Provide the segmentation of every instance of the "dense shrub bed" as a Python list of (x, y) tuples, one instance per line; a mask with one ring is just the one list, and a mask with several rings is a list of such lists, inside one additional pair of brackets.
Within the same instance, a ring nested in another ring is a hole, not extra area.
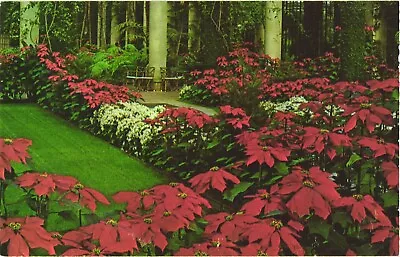
[[(52, 247), (44, 247), (44, 243), (56, 247), (57, 252), (65, 255), (118, 254), (233, 255), (398, 255), (398, 149), (398, 79), (370, 80), (363, 82), (333, 82), (327, 78), (297, 78), (287, 81), (274, 78), (265, 66), (261, 66), (249, 50), (239, 50), (229, 57), (219, 58), (218, 63), (225, 69), (194, 72), (200, 89), (218, 103), (230, 103), (219, 107), (220, 113), (213, 117), (189, 108), (148, 109), (136, 104), (116, 102), (127, 99), (124, 91), (115, 93), (106, 86), (86, 80), (79, 82), (63, 72), (59, 64), (52, 70), (55, 83), (66, 84), (71, 95), (78, 95), (83, 102), (76, 106), (90, 111), (92, 129), (152, 164), (181, 177), (184, 184), (161, 185), (141, 192), (119, 192), (112, 198), (116, 203), (128, 203), (121, 213), (111, 214), (109, 219), (82, 224), (79, 229), (56, 235), (54, 239), (40, 228), (44, 221), (34, 218), (13, 219), (3, 212), (3, 229), (8, 236), (1, 242), (8, 242), (8, 254), (28, 255), (30, 248), (43, 247), (50, 254), (54, 253)], [(87, 189), (72, 178), (27, 173), (19, 177), (8, 178), (1, 183), (16, 183), (23, 187), (32, 188), (29, 193), (35, 195), (41, 209), (35, 209), (37, 216), (46, 219), (45, 207), (53, 192), (81, 205), (78, 211), (85, 207), (94, 212), (98, 202), (106, 204), (110, 201), (96, 191)], [(28, 140), (3, 140), (0, 167), (8, 174), (14, 174), (9, 161), (26, 161)], [(33, 228), (45, 235), (39, 241), (31, 241), (29, 228)], [(219, 203), (231, 203), (229, 208), (224, 209), (207, 201), (204, 195), (210, 196)], [(21, 183), (24, 175), (33, 182)], [(106, 95), (95, 90), (107, 88)], [(112, 233), (112, 237), (101, 236)], [(22, 237), (26, 245), (20, 244)], [(62, 100), (68, 102), (68, 96)]]

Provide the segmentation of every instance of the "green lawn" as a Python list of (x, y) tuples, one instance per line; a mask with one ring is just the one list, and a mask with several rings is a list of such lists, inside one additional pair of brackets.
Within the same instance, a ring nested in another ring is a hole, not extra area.
[[(111, 200), (110, 196), (118, 191), (128, 190), (130, 191), (148, 188), (158, 184), (164, 183), (168, 180), (159, 173), (153, 170), (142, 162), (127, 155), (121, 150), (94, 136), (72, 125), (51, 113), (31, 104), (0, 104), (0, 137), (16, 138), (21, 137), (30, 139), (34, 142), (30, 148), (31, 159), (26, 167), (18, 166), (18, 170), (27, 169), (74, 176), (83, 184), (98, 190), (103, 193)], [(100, 207), (100, 212), (106, 212), (108, 208), (114, 209), (115, 205), (106, 208)]]
[(30, 148), (31, 159), (28, 164), (30, 169), (73, 176), (77, 178), (85, 185), (99, 190), (107, 195), (123, 190), (133, 190), (144, 189), (166, 181), (165, 177), (153, 170), (142, 162), (127, 155), (121, 150), (98, 138), (72, 125), (35, 105), (25, 104), (0, 104), (0, 137), (9, 137), (13, 138), (22, 137), (30, 139), (34, 142)]

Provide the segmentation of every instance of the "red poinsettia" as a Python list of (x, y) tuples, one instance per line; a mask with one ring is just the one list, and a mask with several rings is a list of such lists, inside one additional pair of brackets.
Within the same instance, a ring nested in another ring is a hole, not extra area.
[(290, 156), (291, 151), (283, 147), (282, 144), (276, 142), (272, 145), (267, 145), (265, 142), (257, 140), (252, 140), (246, 144), (246, 155), (249, 156), (246, 164), (249, 165), (257, 161), (261, 165), (265, 163), (270, 167), (274, 167), (275, 159), (284, 162), (288, 161), (288, 157)]
[(370, 148), (374, 153), (374, 158), (378, 157), (383, 156), (385, 155), (391, 157), (389, 158), (394, 158), (395, 154), (399, 150), (399, 146), (395, 144), (391, 143), (386, 143), (383, 139), (379, 139), (370, 137), (362, 137), (358, 142), (359, 145)]
[(391, 111), (383, 107), (372, 104), (365, 102), (364, 98), (359, 97), (364, 101), (356, 104), (345, 104), (340, 106), (345, 110), (342, 116), (352, 116), (347, 122), (344, 127), (344, 131), (347, 133), (355, 128), (357, 124), (357, 120), (359, 120), (366, 125), (367, 129), (371, 134), (375, 129), (376, 125), (384, 124), (387, 125), (393, 125), (393, 119), (391, 113)]
[(91, 235), (80, 230), (76, 231), (70, 231), (62, 236), (62, 241), (65, 246), (72, 246), (61, 255), (63, 256), (96, 256), (111, 255), (112, 253), (98, 246), (98, 243), (91, 241)]
[(399, 233), (398, 235), (399, 227), (399, 219), (400, 218), (396, 217), (396, 222), (397, 226), (393, 226), (391, 223), (385, 224), (382, 223), (367, 225), (362, 228), (367, 229), (375, 229), (371, 238), (371, 243), (378, 243), (383, 242), (387, 239), (389, 238), (390, 239), (389, 248), (389, 254), (393, 256), (398, 256), (399, 254)]
[(227, 240), (225, 236), (220, 234), (217, 234), (210, 238), (207, 242), (200, 244), (196, 244), (189, 248), (182, 248), (177, 252), (173, 255), (180, 256), (238, 256), (239, 254), (237, 250), (238, 247), (233, 243)]
[[(247, 249), (248, 251), (252, 250), (256, 250), (263, 249), (270, 255), (278, 255), (281, 248), (281, 241), (283, 241), (292, 253), (299, 256), (305, 254), (305, 251), (297, 240), (299, 237), (298, 232), (304, 229), (303, 225), (296, 221), (290, 220), (285, 226), (282, 221), (274, 219), (265, 219), (251, 225), (246, 229), (242, 235), (242, 237), (246, 238), (249, 242), (254, 248), (252, 249)], [(257, 242), (259, 244), (251, 244)]]
[(28, 147), (32, 144), (32, 141), (27, 139), (22, 138), (14, 139), (8, 139), (0, 138), (0, 179), (5, 179), (4, 171), (11, 172), (11, 167), (10, 162), (12, 161), (20, 163), (26, 163), (26, 159), (30, 157), (27, 151)]
[(304, 127), (305, 134), (303, 136), (303, 149), (307, 149), (312, 152), (321, 153), (325, 148), (327, 154), (331, 160), (336, 156), (336, 151), (335, 147), (342, 146), (352, 147), (351, 138), (346, 135), (337, 133), (333, 132), (335, 131), (330, 131), (326, 129), (321, 129), (314, 127)]
[(389, 187), (390, 188), (398, 187), (399, 185), (399, 167), (393, 162), (382, 162), (381, 167), (386, 180)]
[(97, 207), (96, 202), (99, 202), (107, 205), (110, 204), (110, 203), (105, 196), (96, 190), (84, 186), (80, 183), (78, 183), (71, 186), (66, 190), (60, 189), (61, 192), (65, 191), (63, 197), (73, 202), (77, 202), (84, 207), (88, 207), (91, 211), (95, 211), (96, 207)]
[(248, 202), (243, 205), (242, 210), (247, 214), (251, 215), (256, 216), (262, 213), (266, 215), (273, 211), (280, 210), (284, 210), (284, 205), (282, 201), (281, 197), (278, 192), (279, 189), (277, 183), (271, 187), (270, 192), (264, 189), (259, 189), (255, 195), (249, 195), (244, 198), (252, 198), (252, 200)]
[(240, 238), (240, 234), (244, 233), (248, 226), (258, 221), (258, 219), (244, 212), (240, 212), (232, 214), (225, 213), (224, 211), (220, 213), (207, 215), (203, 218), (208, 222), (208, 224), (205, 229), (205, 233), (208, 234), (216, 233), (218, 231), (228, 239), (233, 242), (237, 242)]
[(46, 250), (50, 256), (55, 254), (54, 247), (59, 244), (58, 240), (52, 238), (51, 234), (43, 228), (44, 221), (37, 217), (26, 217), (24, 218), (9, 218), (4, 220), (0, 218), (0, 243), (4, 244), (9, 241), (7, 251), (9, 256), (30, 256), (30, 249), (37, 248), (41, 248)]
[(16, 183), (20, 186), (24, 188), (33, 188), (35, 192), (38, 196), (46, 195), (47, 196), (54, 192), (56, 187), (56, 184), (52, 178), (52, 176), (46, 173), (33, 173), (27, 172), (17, 178)]
[(196, 192), (200, 194), (204, 193), (206, 191), (211, 187), (218, 190), (218, 191), (223, 192), (226, 188), (226, 181), (230, 181), (237, 185), (241, 181), (234, 175), (230, 173), (223, 168), (216, 167), (212, 167), (210, 170), (204, 173), (201, 173), (191, 178), (189, 182), (194, 190)]
[(331, 212), (331, 203), (340, 198), (340, 196), (336, 189), (338, 187), (336, 183), (329, 179), (330, 174), (326, 172), (321, 171), (319, 167), (313, 167), (308, 170), (302, 170), (301, 167), (294, 167), (292, 173), (283, 178), (280, 183), (281, 187), (279, 193), (284, 195), (294, 193), (293, 197), (288, 201), (286, 205), (289, 210), (297, 214), (301, 217), (310, 213), (310, 209), (313, 209), (317, 215), (324, 219), (328, 217)]
[(382, 80), (384, 81), (373, 80), (367, 81), (366, 84), (370, 87), (371, 91), (381, 90), (387, 92), (393, 92), (394, 89), (399, 88), (399, 82), (397, 78), (390, 78), (392, 79)]
[(91, 242), (94, 240), (99, 242), (99, 247), (105, 251), (111, 253), (132, 253), (134, 249), (138, 249), (136, 241), (136, 237), (131, 226), (131, 222), (125, 219), (122, 219), (118, 221), (113, 219), (109, 219), (104, 221), (84, 227), (81, 227), (80, 230), (91, 236), (90, 237)]
[(160, 223), (154, 220), (154, 215), (146, 215), (142, 216), (137, 214), (129, 213), (130, 220), (126, 220), (131, 224), (132, 231), (138, 240), (141, 245), (151, 244), (152, 243), (163, 251), (168, 243), (166, 236), (162, 233)]
[(360, 223), (367, 217), (366, 210), (377, 220), (383, 224), (391, 224), (387, 216), (384, 214), (383, 209), (373, 198), (372, 196), (368, 195), (355, 194), (351, 197), (344, 197), (337, 199), (334, 203), (335, 207), (348, 207), (348, 209), (351, 209), (351, 215), (354, 220)]

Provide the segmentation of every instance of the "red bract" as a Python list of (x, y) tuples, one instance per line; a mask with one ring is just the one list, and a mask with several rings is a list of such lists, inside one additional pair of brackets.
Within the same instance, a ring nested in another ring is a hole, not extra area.
[(346, 135), (341, 134), (329, 131), (330, 130), (316, 128), (316, 127), (304, 127), (305, 134), (303, 136), (303, 149), (307, 149), (312, 152), (316, 152), (321, 153), (325, 148), (327, 154), (331, 160), (336, 156), (336, 151), (335, 147), (342, 146), (352, 147), (351, 138)]
[(330, 174), (322, 171), (317, 167), (313, 167), (308, 170), (303, 170), (299, 167), (295, 167), (292, 172), (292, 173), (283, 178), (281, 182), (280, 181), (281, 187), (279, 191), (280, 194), (286, 194), (295, 193), (292, 198), (288, 201), (286, 205), (289, 210), (296, 213), (301, 217), (310, 213), (310, 209), (313, 209), (317, 215), (324, 219), (328, 217), (331, 212), (331, 208), (330, 206), (332, 202), (340, 198), (339, 194), (336, 190), (337, 185), (333, 181), (329, 179)]
[(371, 91), (381, 90), (387, 92), (391, 92), (395, 89), (399, 87), (399, 80), (396, 78), (391, 78), (393, 79), (388, 79), (383, 81), (373, 80), (367, 81), (366, 84), (370, 87)]
[(278, 255), (281, 248), (281, 239), (286, 244), (291, 252), (296, 255), (304, 255), (305, 251), (304, 250), (297, 240), (300, 236), (296, 233), (303, 230), (303, 225), (295, 221), (291, 220), (288, 222), (286, 227), (280, 220), (272, 219), (265, 219), (258, 222), (259, 223), (255, 223), (248, 227), (242, 235), (245, 238), (251, 243), (258, 242), (259, 247), (255, 244), (252, 245), (257, 248), (252, 250), (258, 250), (260, 245), (269, 255)]
[(128, 214), (131, 219), (127, 220), (131, 223), (132, 231), (136, 237), (139, 241), (141, 245), (150, 244), (152, 243), (163, 251), (168, 244), (166, 236), (161, 232), (161, 227), (159, 222), (153, 222), (154, 216), (152, 215), (147, 215), (143, 216), (135, 214)]
[(226, 188), (226, 181), (230, 181), (237, 185), (241, 181), (235, 176), (228, 172), (223, 168), (216, 167), (212, 167), (209, 171), (197, 175), (191, 178), (189, 182), (194, 190), (196, 192), (200, 194), (204, 193), (206, 191), (211, 187), (218, 190), (218, 191), (223, 192)]
[(246, 155), (250, 157), (247, 160), (246, 164), (249, 165), (257, 161), (261, 165), (264, 163), (268, 165), (269, 167), (273, 167), (276, 159), (280, 161), (284, 162), (288, 161), (288, 157), (290, 156), (291, 151), (282, 147), (282, 145), (276, 142), (275, 145), (266, 145), (266, 143), (262, 141), (256, 140), (252, 140), (246, 144)]
[(371, 243), (376, 243), (383, 242), (387, 239), (389, 238), (390, 239), (389, 248), (389, 254), (393, 256), (398, 256), (399, 254), (399, 233), (398, 235), (399, 228), (398, 223), (399, 225), (399, 219), (400, 218), (396, 217), (396, 222), (397, 226), (393, 226), (391, 223), (385, 224), (380, 223), (376, 224), (373, 224), (373, 226), (369, 226), (367, 225), (363, 227), (367, 229), (369, 228), (371, 229), (375, 229), (371, 238)]
[(367, 217), (366, 210), (368, 210), (371, 215), (377, 220), (384, 224), (391, 224), (390, 221), (384, 213), (382, 207), (369, 195), (354, 194), (352, 197), (344, 197), (335, 201), (335, 207), (348, 207), (348, 209), (351, 209), (351, 215), (354, 220), (360, 223)]
[(252, 216), (242, 212), (239, 212), (234, 214), (230, 214), (223, 212), (221, 213), (213, 214), (205, 216), (204, 219), (207, 220), (208, 224), (205, 229), (205, 233), (208, 234), (216, 233), (218, 231), (228, 239), (234, 242), (239, 241), (241, 234), (252, 224), (257, 222), (259, 220)]
[(118, 221), (112, 219), (108, 219), (108, 220), (84, 227), (82, 227), (79, 229), (89, 235), (91, 241), (95, 240), (99, 242), (99, 247), (105, 251), (111, 253), (132, 253), (134, 249), (138, 250), (136, 241), (136, 237), (131, 227), (131, 223), (127, 220), (122, 219)]
[(196, 244), (189, 248), (182, 248), (173, 255), (177, 256), (238, 256), (237, 248), (238, 248), (235, 244), (227, 240), (224, 235), (216, 234), (206, 242), (201, 244)]
[(255, 195), (249, 195), (244, 198), (252, 198), (254, 199), (243, 205), (242, 210), (247, 214), (251, 215), (256, 216), (262, 213), (266, 215), (273, 211), (280, 210), (284, 210), (284, 205), (281, 198), (278, 193), (278, 186), (274, 184), (271, 188), (269, 193), (264, 189), (259, 189)]
[[(110, 203), (104, 195), (97, 191), (93, 189), (85, 187), (82, 184), (78, 183), (67, 189), (65, 193), (64, 198), (72, 201), (73, 202), (77, 202), (84, 207), (86, 207), (93, 211), (95, 211), (96, 207), (96, 201), (107, 205), (110, 204)], [(65, 191), (63, 190), (59, 189), (61, 190), (59, 191)]]
[(0, 138), (0, 179), (5, 179), (4, 171), (11, 172), (11, 167), (10, 162), (12, 161), (20, 163), (26, 163), (26, 159), (30, 157), (27, 151), (28, 147), (32, 144), (32, 141), (27, 139), (22, 138), (14, 139), (8, 139)]
[(355, 128), (357, 124), (357, 120), (360, 120), (364, 124), (365, 124), (369, 132), (372, 133), (375, 129), (376, 125), (384, 124), (387, 125), (393, 125), (393, 119), (390, 111), (384, 107), (378, 106), (368, 103), (357, 103), (359, 104), (345, 105), (340, 105), (344, 110), (343, 116), (352, 116), (347, 122), (344, 127), (344, 131), (347, 133)]
[(38, 196), (46, 195), (47, 196), (54, 192), (56, 185), (51, 175), (49, 175), (46, 173), (24, 173), (23, 175), (18, 177), (16, 181), (16, 182), (20, 187), (27, 188), (33, 188), (35, 192)]
[(64, 245), (73, 247), (64, 252), (61, 256), (102, 256), (106, 254), (112, 254), (112, 252), (108, 252), (103, 249), (99, 247), (91, 241), (91, 235), (85, 232), (79, 230), (77, 231), (72, 231), (68, 232), (62, 237), (62, 241)]
[(399, 185), (399, 167), (393, 162), (382, 162), (381, 167), (386, 180), (389, 187), (390, 188), (398, 187)]
[(55, 254), (54, 247), (59, 244), (58, 240), (52, 238), (51, 234), (43, 228), (44, 221), (37, 217), (27, 217), (25, 218), (10, 218), (5, 220), (0, 218), (0, 243), (3, 244), (9, 241), (7, 251), (9, 256), (29, 256), (30, 249), (37, 248), (41, 248), (46, 250), (50, 256)]
[(371, 149), (374, 153), (374, 158), (386, 155), (392, 159), (394, 157), (396, 153), (399, 149), (398, 145), (391, 143), (387, 143), (382, 139), (378, 139), (370, 137), (364, 137), (358, 141), (358, 144), (364, 147), (367, 147)]

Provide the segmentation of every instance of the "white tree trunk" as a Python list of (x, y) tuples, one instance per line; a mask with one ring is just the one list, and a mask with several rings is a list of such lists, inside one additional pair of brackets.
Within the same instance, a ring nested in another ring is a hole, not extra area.
[(21, 1), (20, 4), (20, 46), (22, 47), (25, 45), (37, 45), (39, 38), (39, 24), (38, 7), (36, 3), (33, 7), (27, 8), (28, 4), (29, 6), (30, 1)]
[(282, 2), (274, 1), (266, 1), (265, 4), (265, 23), (264, 27), (265, 31), (264, 36), (264, 53), (274, 58), (281, 58), (281, 52), (282, 30)]
[(161, 90), (162, 77), (161, 76), (161, 69), (166, 68), (167, 54), (167, 12), (168, 8), (167, 5), (167, 1), (150, 1), (150, 11), (149, 34), (149, 68), (154, 68), (154, 78), (153, 76), (154, 88), (156, 90)]
[(200, 23), (198, 11), (196, 8), (196, 3), (194, 2), (189, 2), (188, 24), (188, 47), (189, 53), (195, 53), (199, 51), (200, 49), (200, 26), (199, 21)]
[(113, 47), (118, 41), (119, 43), (120, 33), (118, 26), (119, 25), (117, 8), (118, 2), (111, 2), (112, 6), (112, 9), (111, 14), (112, 12), (111, 19), (111, 30), (110, 43)]

